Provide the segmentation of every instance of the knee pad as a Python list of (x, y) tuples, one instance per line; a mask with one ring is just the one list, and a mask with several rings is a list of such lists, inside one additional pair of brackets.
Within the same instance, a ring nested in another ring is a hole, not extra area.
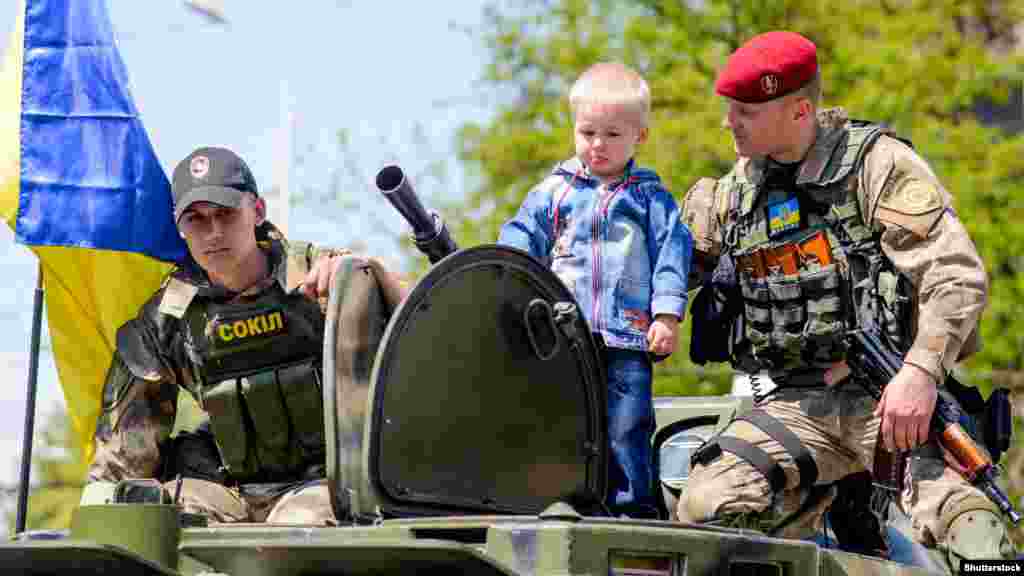
[(977, 509), (962, 513), (955, 518), (948, 529), (944, 542), (946, 553), (946, 559), (953, 573), (959, 573), (961, 560), (980, 560), (1013, 559), (1016, 554), (1003, 521), (997, 514), (989, 510)]
[(774, 505), (770, 505), (766, 510), (757, 511), (753, 510), (746, 510), (738, 512), (728, 512), (722, 513), (718, 508), (712, 508), (717, 500), (715, 496), (723, 491), (723, 486), (712, 480), (701, 482), (694, 482), (692, 476), (679, 498), (676, 510), (679, 521), (737, 528), (751, 529), (765, 531), (777, 520), (777, 516)]

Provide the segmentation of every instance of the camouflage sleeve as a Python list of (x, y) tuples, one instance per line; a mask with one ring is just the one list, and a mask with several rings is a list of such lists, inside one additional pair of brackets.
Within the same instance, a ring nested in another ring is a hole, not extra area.
[(287, 250), (286, 287), (289, 291), (294, 289), (302, 283), (308, 273), (320, 258), (335, 255), (352, 254), (351, 250), (332, 247), (324, 247), (302, 241), (289, 241)]
[(904, 361), (924, 369), (940, 381), (962, 355), (965, 342), (973, 335), (987, 302), (988, 278), (982, 261), (965, 228), (954, 212), (950, 196), (925, 161), (906, 145), (897, 140), (883, 136), (867, 156), (863, 170), (860, 189), (861, 208), (872, 228), (881, 232), (881, 248), (899, 271), (905, 274), (915, 288), (918, 307), (915, 338)]
[(319, 246), (309, 243), (308, 256), (307, 256), (310, 267), (317, 262), (321, 258), (337, 255), (352, 254), (351, 250), (347, 249), (323, 246)]
[(165, 371), (154, 360), (158, 357), (143, 347), (144, 337), (138, 332), (140, 320), (136, 319), (123, 326), (118, 333), (118, 347), (107, 374), (104, 386), (102, 411), (98, 420), (95, 435), (96, 453), (88, 473), (88, 481), (114, 482), (126, 478), (153, 478), (160, 472), (160, 444), (170, 436), (176, 414), (177, 384), (164, 375)]
[(694, 243), (692, 260), (689, 272), (688, 285), (691, 289), (699, 286), (704, 275), (714, 269), (722, 248), (722, 227), (725, 211), (725, 199), (714, 179), (705, 177), (698, 180), (686, 194), (682, 210), (682, 219), (692, 234)]

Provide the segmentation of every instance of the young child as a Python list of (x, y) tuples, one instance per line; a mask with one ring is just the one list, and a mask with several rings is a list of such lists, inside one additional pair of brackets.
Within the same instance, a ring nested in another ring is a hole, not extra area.
[(559, 164), (526, 198), (515, 217), (503, 225), (497, 242), (527, 251), (550, 267), (570, 289), (602, 349), (608, 380), (608, 418), (611, 455), (608, 504), (614, 514), (648, 518), (657, 517), (651, 442), (655, 426), (652, 395), (652, 356), (663, 358), (675, 350), (678, 326), (687, 304), (687, 278), (693, 243), (675, 202), (654, 171), (638, 167), (633, 159), (635, 147), (647, 139), (650, 98), (648, 86), (638, 73), (619, 63), (598, 63), (587, 70), (573, 85), (569, 98), (574, 119), (575, 157)]

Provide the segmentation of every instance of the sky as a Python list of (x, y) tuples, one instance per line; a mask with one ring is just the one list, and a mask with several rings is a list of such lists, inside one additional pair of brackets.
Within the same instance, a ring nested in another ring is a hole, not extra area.
[[(286, 219), (281, 217), (283, 201), (269, 196), (270, 218), (284, 222), (290, 237), (336, 246), (362, 244), (400, 269), (409, 265), (399, 257), (393, 234), (409, 230), (372, 185), (373, 175), (386, 163), (399, 162), (429, 207), (429, 199), (457, 200), (464, 193), (465, 177), (453, 154), (455, 132), (462, 123), (487, 121), (489, 111), (479, 79), (488, 52), (479, 37), (466, 31), (479, 30), (484, 1), (467, 0), (425, 3), (390, 0), (305, 0), (301, 3), (222, 1), (228, 25), (219, 25), (185, 8), (181, 0), (107, 0), (119, 48), (127, 68), (135, 102), (165, 173), (197, 146), (216, 145), (233, 149), (248, 163), (264, 193), (276, 184), (287, 180), (292, 196)], [(0, 275), (9, 281), (0, 283), (0, 369), (7, 384), (0, 387), (0, 487), (16, 484), (23, 429), (36, 259), (26, 247), (15, 243), (11, 229), (0, 225)], [(47, 416), (63, 409), (63, 398), (44, 335), (44, 350), (40, 359), (36, 425), (38, 430)], [(0, 52), (6, 49), (18, 6), (16, 0), (0, 0)], [(433, 162), (445, 166), (444, 190), (420, 174)], [(334, 180), (344, 192), (340, 201), (322, 194)], [(337, 143), (339, 130), (345, 130), (348, 144), (343, 155)]]

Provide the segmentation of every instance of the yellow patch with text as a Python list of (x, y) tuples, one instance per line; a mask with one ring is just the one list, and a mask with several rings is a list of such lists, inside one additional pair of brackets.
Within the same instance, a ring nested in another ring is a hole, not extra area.
[(211, 327), (214, 339), (223, 344), (233, 344), (252, 339), (274, 336), (285, 333), (285, 322), (282, 310), (273, 310), (256, 313), (247, 317), (224, 318), (215, 320)]

